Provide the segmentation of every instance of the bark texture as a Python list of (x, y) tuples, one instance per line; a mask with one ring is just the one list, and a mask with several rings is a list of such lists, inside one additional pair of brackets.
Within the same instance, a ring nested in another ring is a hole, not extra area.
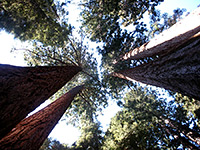
[(196, 98), (196, 99), (200, 100), (200, 33), (199, 33), (194, 36), (187, 42), (178, 47), (176, 51), (173, 51), (163, 56), (158, 59), (148, 63), (139, 66), (134, 68), (118, 72), (119, 73), (114, 73), (111, 75), (122, 78), (129, 80), (135, 80), (143, 83), (152, 85), (164, 88), (172, 91), (179, 92), (190, 97)]
[(44, 141), (62, 116), (71, 103), (76, 94), (83, 89), (83, 86), (77, 86), (71, 90), (43, 109), (29, 117), (23, 120), (6, 136), (0, 140), (0, 147), (1, 149), (10, 150), (38, 150)]
[(193, 36), (199, 32), (200, 32), (200, 7), (199, 7), (182, 20), (178, 22), (170, 28), (157, 36), (149, 42), (145, 44), (138, 48), (136, 48), (127, 53), (123, 56), (118, 59), (120, 60), (116, 60), (115, 63), (118, 63), (116, 62), (122, 60), (135, 59), (140, 59), (157, 55), (162, 55), (171, 51), (172, 51), (176, 50), (179, 46), (187, 42)]
[(23, 119), (32, 111), (51, 96), (63, 86), (76, 74), (82, 69), (75, 66), (68, 66), (34, 67), (19, 67), (7, 65), (2, 65), (1, 63), (0, 68), (0, 139), (6, 135), (9, 132)]

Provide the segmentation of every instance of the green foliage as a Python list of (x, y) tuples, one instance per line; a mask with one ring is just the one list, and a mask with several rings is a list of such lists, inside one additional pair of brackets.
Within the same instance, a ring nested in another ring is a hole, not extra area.
[[(146, 35), (144, 34), (147, 32), (146, 25), (142, 22), (136, 26), (134, 31), (133, 32), (129, 32), (126, 30), (121, 30), (121, 29), (114, 33), (112, 38), (108, 39), (110, 40), (106, 42), (105, 43), (102, 48), (98, 48), (99, 52), (102, 56), (102, 67), (111, 72), (119, 70), (123, 68), (122, 64), (117, 65), (119, 66), (114, 65), (116, 66), (113, 65), (114, 61), (115, 60), (129, 51), (131, 50), (129, 49), (133, 49), (140, 46), (146, 42), (147, 42), (148, 39)], [(127, 69), (128, 66), (129, 67), (130, 63), (130, 61), (127, 65), (127, 63), (123, 63)], [(111, 67), (108, 67), (109, 66)]]
[(96, 150), (100, 149), (102, 142), (101, 144), (102, 139), (102, 135), (101, 137), (102, 131), (100, 129), (100, 124), (99, 122), (95, 123), (95, 122), (88, 119), (84, 118), (84, 114), (83, 117), (81, 119), (81, 135), (72, 148), (74, 150), (87, 150), (85, 149), (92, 150)]
[[(185, 111), (186, 111), (188, 117), (189, 116), (195, 116), (193, 117), (198, 118), (198, 119), (200, 122), (199, 118), (200, 120), (200, 114), (198, 112), (200, 109), (200, 101), (192, 98), (186, 97), (188, 96), (183, 96), (182, 94), (178, 93), (177, 93), (174, 95), (175, 99), (176, 103), (177, 103), (182, 106)], [(198, 124), (200, 128), (200, 123), (199, 121)]]
[[(29, 65), (37, 66), (38, 65), (44, 65), (53, 66), (55, 65), (60, 66), (64, 65), (69, 64), (82, 67), (82, 71), (69, 82), (50, 99), (56, 99), (65, 93), (70, 89), (78, 85), (84, 85), (84, 90), (76, 97), (67, 111), (66, 115), (69, 119), (69, 123), (71, 123), (74, 125), (78, 125), (81, 115), (86, 112), (85, 116), (92, 117), (97, 117), (98, 111), (101, 111), (101, 107), (106, 107), (107, 103), (107, 98), (106, 96), (107, 92), (99, 78), (99, 73), (97, 67), (97, 62), (91, 53), (88, 52), (89, 46), (83, 44), (83, 41), (79, 41), (78, 38), (74, 38), (73, 36), (69, 36), (68, 40), (64, 42), (66, 44), (61, 47), (53, 46), (46, 46), (36, 42), (33, 43), (33, 49), (25, 49), (25, 59)], [(84, 39), (84, 37), (81, 38)]]
[[(104, 140), (102, 148), (105, 149), (140, 149), (166, 149), (168, 148), (173, 149), (177, 149), (181, 143), (184, 147), (188, 147), (198, 148), (192, 144), (187, 144), (191, 142), (187, 134), (190, 132), (194, 139), (198, 138), (200, 131), (197, 126), (196, 122), (188, 117), (183, 108), (184, 107), (178, 106), (172, 101), (170, 107), (166, 100), (159, 99), (155, 96), (153, 91), (148, 91), (147, 89), (143, 89), (140, 87), (129, 92), (124, 99), (124, 108), (113, 117), (111, 121), (110, 126), (107, 131)], [(193, 128), (189, 127), (191, 123), (194, 125)]]
[[(53, 0), (35, 0), (37, 1), (29, 0), (30, 1), (24, 0), (2, 0), (0, 3), (0, 29), (4, 29), (8, 32), (14, 34), (15, 37), (20, 39), (24, 41), (25, 40), (37, 40), (43, 43), (44, 44), (50, 44), (49, 41), (50, 40), (55, 42), (51, 44), (57, 45), (58, 44), (63, 44), (64, 40), (63, 36), (64, 37), (66, 38), (71, 31), (71, 26), (66, 23), (66, 21), (62, 22), (61, 24), (58, 22), (59, 18), (57, 10), (60, 10), (56, 8), (62, 7), (60, 6), (56, 6)], [(62, 10), (61, 8), (60, 11)]]
[(149, 32), (149, 36), (152, 37), (153, 37), (157, 34), (158, 34), (174, 25), (176, 22), (180, 21), (181, 18), (182, 20), (183, 13), (186, 12), (186, 9), (182, 9), (178, 8), (173, 11), (173, 15), (172, 16), (168, 16), (170, 15), (166, 13), (162, 14), (161, 14), (159, 10), (154, 11), (154, 12), (150, 17), (150, 28), (151, 28)]
[[(156, 138), (157, 133), (155, 131), (157, 131), (157, 127), (153, 124), (157, 121), (157, 117), (153, 115), (154, 113), (154, 107), (157, 105), (155, 100), (155, 96), (143, 92), (141, 88), (139, 88), (139, 89), (131, 91), (132, 92), (128, 93), (124, 100), (125, 102), (123, 110), (117, 113), (115, 117), (113, 117), (111, 121), (110, 126), (106, 134), (105, 139), (103, 146), (103, 149), (106, 149), (106, 146), (109, 149), (149, 149), (157, 148), (154, 146), (157, 136)], [(159, 134), (157, 135), (161, 135), (163, 134)]]
[[(135, 31), (131, 32), (129, 32), (125, 30), (121, 30), (121, 29), (114, 33), (112, 38), (109, 39), (109, 41), (104, 43), (103, 47), (97, 49), (102, 56), (102, 58), (101, 67), (103, 71), (103, 82), (106, 83), (107, 88), (111, 90), (110, 93), (113, 99), (118, 97), (121, 98), (120, 93), (120, 91), (123, 91), (127, 86), (133, 86), (133, 83), (129, 81), (120, 79), (121, 78), (116, 78), (109, 75), (110, 73), (125, 69), (134, 67), (138, 65), (138, 61), (130, 61), (120, 62), (116, 64), (114, 62), (117, 60), (127, 52), (145, 43), (148, 39), (146, 35), (145, 36), (146, 30), (147, 32), (146, 25), (142, 22), (135, 27)], [(144, 60), (139, 60), (142, 61)]]
[[(82, 43), (85, 37), (81, 30), (81, 41), (71, 35), (71, 27), (66, 21), (67, 11), (62, 8), (63, 3), (56, 6), (52, 0), (22, 1), (24, 0), (10, 1), (4, 0), (0, 2), (0, 28), (12, 33), (18, 38), (22, 40), (35, 40), (31, 49), (25, 49), (25, 59), (29, 66), (45, 65), (54, 66), (54, 65), (61, 66), (68, 64), (82, 67), (83, 71), (80, 73), (69, 82), (51, 98), (53, 100), (59, 97), (75, 86), (85, 84), (84, 90), (75, 98), (66, 114), (69, 122), (79, 127), (81, 131), (81, 136), (71, 148), (64, 146), (57, 141), (49, 139), (48, 138), (40, 149), (71, 149), (75, 150), (88, 149), (120, 149), (176, 149), (182, 144), (183, 148), (200, 148), (194, 144), (200, 135), (198, 115), (199, 108), (196, 100), (187, 98), (177, 94), (176, 99), (168, 102), (164, 99), (159, 99), (154, 91), (150, 91), (137, 86), (131, 82), (109, 76), (111, 72), (134, 67), (143, 63), (150, 61), (155, 58), (146, 58), (136, 61), (128, 61), (114, 65), (114, 61), (124, 54), (132, 49), (140, 46), (149, 40), (148, 29), (146, 25), (140, 20), (147, 10), (151, 15), (151, 27), (150, 34), (152, 37), (157, 34), (168, 28), (181, 18), (184, 10), (176, 9), (172, 17), (165, 14), (161, 15), (154, 7), (164, 0), (138, 1), (111, 1), (106, 0), (88, 1), (84, 0), (82, 4), (83, 8), (82, 14), (83, 18), (83, 26), (92, 41), (104, 42), (102, 47), (98, 47), (99, 54), (102, 56), (101, 73), (98, 70), (98, 65), (97, 61), (92, 54), (88, 52), (89, 46)], [(110, 126), (103, 138), (100, 128), (100, 123), (96, 120), (99, 112), (104, 107), (107, 105), (108, 95), (113, 99), (119, 99), (119, 104), (122, 108), (111, 121)], [(131, 31), (126, 30), (121, 26), (127, 26), (131, 27)], [(127, 93), (128, 87), (133, 90)], [(58, 22), (58, 14), (60, 19)]]
[(68, 150), (71, 148), (67, 148), (69, 147), (62, 144), (58, 141), (56, 140), (52, 140), (51, 138), (47, 138), (44, 142), (42, 146), (41, 146), (39, 150)]
[[(175, 12), (174, 13), (171, 17), (166, 13), (161, 16), (160, 11), (156, 10), (155, 10), (151, 13), (150, 20), (150, 25), (151, 29), (149, 30), (146, 24), (138, 20), (130, 30), (129, 26), (129, 31), (120, 29), (119, 28), (108, 38), (104, 42), (103, 46), (98, 48), (99, 54), (103, 55), (102, 56), (102, 60), (101, 65), (103, 72), (103, 80), (106, 84), (107, 87), (111, 90), (110, 95), (111, 93), (112, 98), (121, 97), (118, 93), (124, 89), (128, 86), (132, 86), (133, 84), (128, 81), (109, 76), (110, 73), (132, 68), (140, 65), (144, 63), (147, 63), (153, 60), (158, 59), (159, 56), (152, 57), (148, 58), (144, 58), (139, 60), (131, 60), (120, 62), (119, 59), (122, 56), (126, 53), (144, 44), (145, 43), (147, 43), (150, 38), (166, 29), (167, 29), (181, 19), (182, 15), (185, 10), (183, 9), (177, 9), (173, 11)], [(115, 62), (118, 61), (117, 63)]]
[(138, 1), (130, 1), (118, 0), (114, 1), (106, 0), (100, 0), (96, 1), (90, 0), (84, 0), (82, 6), (84, 6), (84, 8), (82, 12), (83, 21), (83, 25), (86, 29), (86, 30), (89, 34), (91, 39), (93, 40), (100, 41), (104, 41), (104, 42), (114, 33), (119, 29), (121, 25), (128, 26), (126, 25), (137, 23), (137, 21), (141, 19), (146, 11), (153, 12), (158, 4), (164, 0), (156, 0), (144, 1), (146, 0)]
[[(103, 42), (103, 46), (98, 48), (99, 53), (102, 57), (101, 67), (103, 71), (103, 82), (105, 83), (105, 87), (109, 90), (109, 95), (113, 98), (121, 98), (120, 91), (123, 91), (127, 86), (131, 86), (134, 84), (129, 81), (124, 80), (110, 76), (108, 75), (112, 72), (124, 69), (131, 68), (138, 65), (138, 61), (130, 61), (119, 63), (114, 65), (115, 60), (122, 56), (127, 52), (139, 46), (140, 46), (148, 41), (147, 32), (147, 26), (140, 20), (143, 18), (143, 14), (148, 11), (150, 14), (155, 12), (155, 7), (164, 0), (138, 1), (119, 1), (121, 0), (113, 1), (98, 1), (86, 0), (82, 2), (83, 10), (81, 14), (83, 18), (82, 23), (84, 28), (88, 34), (91, 40), (99, 42)], [(122, 26), (129, 26), (129, 31), (125, 30)], [(140, 60), (142, 63), (147, 60)]]

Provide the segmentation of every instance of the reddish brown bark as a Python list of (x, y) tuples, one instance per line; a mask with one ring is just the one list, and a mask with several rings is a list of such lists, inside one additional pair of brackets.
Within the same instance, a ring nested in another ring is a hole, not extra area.
[(114, 73), (111, 75), (115, 76), (129, 80), (135, 80), (143, 83), (152, 85), (164, 88), (172, 91), (179, 92), (190, 97), (196, 98), (196, 99), (200, 100), (200, 44), (200, 33), (191, 38), (187, 43), (185, 43), (176, 49), (177, 50), (167, 54), (161, 57), (157, 60), (144, 64), (134, 68), (118, 72), (119, 73)]
[(140, 47), (134, 49), (127, 53), (123, 56), (118, 59), (120, 60), (115, 61), (115, 63), (118, 61), (122, 60), (135, 59), (135, 60), (150, 57), (157, 55), (162, 55), (171, 51), (175, 50), (181, 45), (187, 42), (193, 36), (199, 32), (200, 32), (200, 7), (199, 7), (182, 20), (178, 22), (170, 28), (157, 36), (150, 41), (151, 42), (146, 43)]
[(1, 149), (10, 150), (38, 150), (51, 131), (60, 119), (64, 113), (71, 103), (76, 94), (82, 90), (84, 86), (77, 86), (71, 90), (43, 109), (29, 117), (23, 120), (6, 136), (0, 140), (0, 147)]
[(7, 65), (0, 65), (0, 139), (3, 137), (9, 132), (23, 119), (32, 111), (51, 96), (58, 90), (63, 86), (76, 74), (81, 71), (81, 67), (71, 66), (56, 66), (46, 67), (19, 67)]

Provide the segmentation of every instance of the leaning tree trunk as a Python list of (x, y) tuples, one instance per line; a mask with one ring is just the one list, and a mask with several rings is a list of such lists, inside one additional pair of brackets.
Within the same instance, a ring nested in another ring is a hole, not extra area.
[(187, 43), (183, 44), (179, 47), (178, 47), (176, 51), (173, 51), (163, 56), (158, 59), (148, 63), (139, 66), (134, 68), (114, 73), (111, 75), (115, 76), (129, 80), (135, 80), (143, 83), (152, 85), (164, 88), (172, 91), (179, 92), (190, 97), (196, 98), (196, 99), (200, 100), (200, 44), (200, 33), (198, 33), (190, 39)]
[(7, 65), (2, 65), (1, 63), (0, 68), (0, 139), (6, 135), (9, 132), (23, 119), (32, 111), (51, 96), (58, 90), (63, 86), (76, 74), (82, 69), (76, 66), (53, 66), (49, 67), (45, 66), (41, 67), (19, 67)]
[(23, 120), (6, 136), (0, 140), (0, 147), (1, 149), (10, 150), (38, 150), (44, 141), (62, 116), (71, 103), (76, 94), (82, 90), (84, 86), (77, 86), (52, 103), (48, 105), (48, 106), (36, 113)]
[(196, 9), (183, 19), (171, 27), (160, 34), (158, 35), (150, 41), (144, 44), (140, 47), (134, 49), (128, 52), (113, 63), (116, 63), (121, 60), (125, 60), (132, 59), (136, 60), (154, 56), (158, 55), (162, 55), (168, 52), (176, 50), (179, 46), (185, 43), (192, 37), (199, 32), (200, 32), (200, 7)]

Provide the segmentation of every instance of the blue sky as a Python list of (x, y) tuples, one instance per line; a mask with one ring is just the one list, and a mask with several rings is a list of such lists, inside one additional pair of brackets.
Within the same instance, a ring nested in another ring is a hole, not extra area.
[[(23, 59), (23, 55), (19, 53), (10, 53), (10, 50), (15, 47), (20, 48), (20, 47), (24, 47), (19, 40), (15, 40), (13, 39), (13, 35), (5, 33), (6, 32), (1, 31), (0, 34), (0, 42), (1, 48), (0, 63), (4, 64), (8, 64), (20, 66), (26, 66)], [(54, 129), (50, 135), (50, 137), (54, 138), (58, 140), (62, 143), (72, 144), (77, 139), (80, 134), (80, 132), (76, 129), (71, 126), (66, 126), (66, 125), (65, 121), (60, 121), (59, 123)], [(162, 13), (166, 12), (172, 14), (173, 10), (177, 8), (185, 8), (190, 12), (193, 10), (200, 4), (200, 0), (165, 0), (158, 8), (160, 9)], [(99, 119), (103, 124), (104, 130), (109, 124), (110, 119), (116, 112), (116, 105), (112, 101), (109, 108), (104, 110), (105, 115), (100, 117)], [(73, 17), (71, 21), (75, 22), (77, 17)], [(48, 104), (48, 102), (42, 105), (44, 105), (44, 106)], [(70, 10), (73, 10), (73, 7), (71, 7)], [(25, 43), (26, 46), (29, 43)]]
[(166, 12), (168, 13), (172, 13), (174, 9), (179, 8), (186, 8), (188, 12), (190, 12), (196, 8), (198, 8), (196, 7), (200, 4), (200, 0), (164, 0), (164, 2), (158, 7), (161, 11), (162, 13)]

